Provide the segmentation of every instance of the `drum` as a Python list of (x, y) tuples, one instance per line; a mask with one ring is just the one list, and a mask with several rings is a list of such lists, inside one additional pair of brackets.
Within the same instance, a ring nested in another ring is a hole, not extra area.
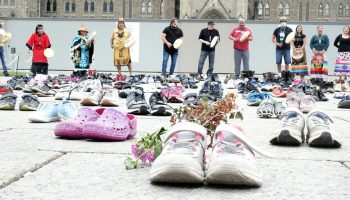
[(11, 41), (12, 35), (12, 34), (8, 32), (4, 34), (0, 42), (3, 43), (5, 43), (9, 41), (10, 39)]
[(50, 58), (52, 58), (54, 55), (54, 50), (50, 48), (48, 48), (44, 50), (44, 53), (45, 57)]
[(285, 43), (288, 44), (290, 44), (293, 40), (294, 42), (294, 36), (295, 36), (294, 32), (290, 32), (292, 33), (289, 33), (285, 40)]
[(294, 53), (296, 54), (293, 53), (292, 57), (295, 62), (300, 63), (302, 61), (304, 54), (304, 52), (300, 51), (300, 53)]
[(250, 32), (249, 31), (245, 31), (244, 34), (243, 32), (240, 38), (240, 42), (243, 42), (248, 39), (248, 38), (250, 34)]
[(182, 45), (183, 44), (183, 40), (179, 38), (180, 39), (178, 39), (174, 42), (173, 46), (175, 49), (179, 49)]
[(125, 48), (130, 48), (138, 41), (136, 39), (131, 37), (131, 38), (128, 39), (125, 43)]
[(217, 44), (219, 41), (219, 37), (217, 36), (215, 36), (211, 42), (210, 45), (211, 48), (214, 48)]

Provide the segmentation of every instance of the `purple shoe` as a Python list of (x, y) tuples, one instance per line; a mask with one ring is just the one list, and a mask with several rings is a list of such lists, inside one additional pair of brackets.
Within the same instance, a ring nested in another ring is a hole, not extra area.
[(83, 128), (87, 122), (93, 122), (97, 120), (101, 115), (104, 111), (104, 108), (100, 109), (94, 110), (90, 108), (81, 108), (79, 111), (77, 116), (72, 120), (62, 122), (56, 125), (54, 132), (56, 136), (69, 139), (85, 139), (86, 137), (83, 133)]
[(122, 141), (135, 136), (137, 132), (137, 121), (134, 115), (128, 114), (124, 114), (112, 108), (106, 108), (102, 114), (98, 119), (98, 120), (94, 122), (90, 122), (86, 123), (83, 129), (83, 133), (86, 137), (90, 139), (101, 140)]

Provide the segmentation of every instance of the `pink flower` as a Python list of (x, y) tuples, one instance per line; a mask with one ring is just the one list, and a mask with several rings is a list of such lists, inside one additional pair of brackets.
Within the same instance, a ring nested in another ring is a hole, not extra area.
[(146, 162), (148, 159), (148, 153), (144, 153), (148, 150), (144, 149), (142, 152), (143, 155), (140, 157), (140, 159), (142, 163), (146, 163)]
[(137, 158), (139, 157), (138, 148), (137, 144), (133, 144), (131, 147), (131, 150), (134, 157)]
[(153, 163), (155, 159), (154, 150), (151, 150), (148, 154), (148, 159), (149, 163)]

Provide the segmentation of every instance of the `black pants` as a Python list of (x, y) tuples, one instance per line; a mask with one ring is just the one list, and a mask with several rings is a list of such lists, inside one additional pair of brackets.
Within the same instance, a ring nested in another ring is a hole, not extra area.
[(30, 70), (34, 77), (37, 74), (42, 74), (47, 75), (48, 73), (48, 63), (32, 63), (32, 65), (31, 70)]

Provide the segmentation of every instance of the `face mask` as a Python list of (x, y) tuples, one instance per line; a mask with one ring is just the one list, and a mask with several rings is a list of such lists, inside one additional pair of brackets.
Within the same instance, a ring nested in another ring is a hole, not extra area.
[(281, 22), (281, 27), (286, 27), (287, 23), (285, 22)]

